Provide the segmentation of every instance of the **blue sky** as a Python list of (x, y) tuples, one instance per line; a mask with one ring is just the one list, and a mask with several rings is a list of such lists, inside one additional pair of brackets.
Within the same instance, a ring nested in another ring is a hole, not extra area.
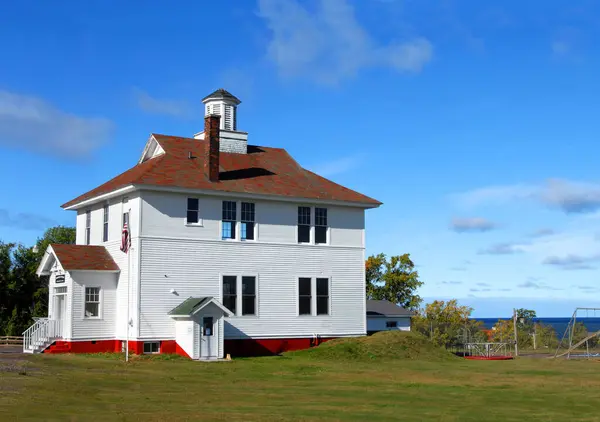
[(420, 293), (427, 298), (455, 298), (475, 307), (475, 316), (508, 316), (513, 306), (535, 308), (540, 316), (569, 316), (575, 306), (600, 306), (600, 183), (598, 164), (600, 121), (596, 118), (598, 97), (600, 5), (592, 1), (506, 2), (386, 0), (264, 0), (236, 2), (120, 2), (114, 1), (8, 2), (0, 16), (0, 141), (2, 192), (0, 203), (0, 239), (30, 244), (52, 224), (74, 224), (74, 215), (58, 206), (134, 165), (150, 132), (189, 136), (203, 128), (201, 97), (222, 86), (241, 98), (237, 127), (249, 132), (250, 143), (286, 148), (302, 165), (384, 202), (384, 207), (367, 212), (367, 253), (411, 254), (425, 283)]

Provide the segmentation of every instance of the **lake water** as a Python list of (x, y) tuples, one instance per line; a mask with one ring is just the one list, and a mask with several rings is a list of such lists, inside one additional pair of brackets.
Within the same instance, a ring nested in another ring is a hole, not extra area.
[[(569, 316), (565, 318), (534, 318), (534, 321), (553, 327), (560, 339), (564, 333), (571, 319)], [(577, 322), (582, 322), (587, 329), (588, 332), (600, 331), (600, 317), (579, 317), (578, 315)], [(500, 320), (510, 320), (510, 318), (471, 318), (475, 320), (481, 321), (486, 329), (490, 329)]]

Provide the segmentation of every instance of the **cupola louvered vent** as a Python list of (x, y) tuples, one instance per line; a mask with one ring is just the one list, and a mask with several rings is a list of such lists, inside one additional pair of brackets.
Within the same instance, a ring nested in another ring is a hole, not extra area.
[(234, 108), (232, 105), (225, 105), (224, 120), (224, 129), (229, 130), (235, 130), (234, 120), (233, 117), (235, 113)]

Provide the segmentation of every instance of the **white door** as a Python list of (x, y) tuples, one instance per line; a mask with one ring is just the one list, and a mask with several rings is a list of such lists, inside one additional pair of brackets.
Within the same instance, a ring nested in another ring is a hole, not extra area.
[(54, 334), (60, 337), (64, 337), (63, 335), (64, 323), (66, 311), (66, 295), (60, 294), (55, 296), (56, 300), (55, 302), (56, 310), (54, 319), (60, 322), (56, 328), (58, 332)]
[(218, 320), (212, 316), (204, 316), (202, 319), (201, 333), (200, 338), (200, 359), (216, 359), (218, 356), (218, 343), (219, 339), (218, 332)]

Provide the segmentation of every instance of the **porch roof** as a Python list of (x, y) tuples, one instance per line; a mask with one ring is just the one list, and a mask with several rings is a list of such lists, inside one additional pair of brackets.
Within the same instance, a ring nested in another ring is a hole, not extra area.
[(99, 271), (118, 272), (120, 269), (104, 246), (88, 245), (60, 244), (49, 245), (37, 271), (38, 275), (47, 274), (55, 260), (58, 260), (64, 271)]
[(189, 297), (180, 304), (174, 308), (168, 313), (171, 317), (175, 317), (190, 316), (198, 312), (207, 306), (212, 303), (222, 310), (228, 317), (234, 314), (216, 299), (213, 297)]

